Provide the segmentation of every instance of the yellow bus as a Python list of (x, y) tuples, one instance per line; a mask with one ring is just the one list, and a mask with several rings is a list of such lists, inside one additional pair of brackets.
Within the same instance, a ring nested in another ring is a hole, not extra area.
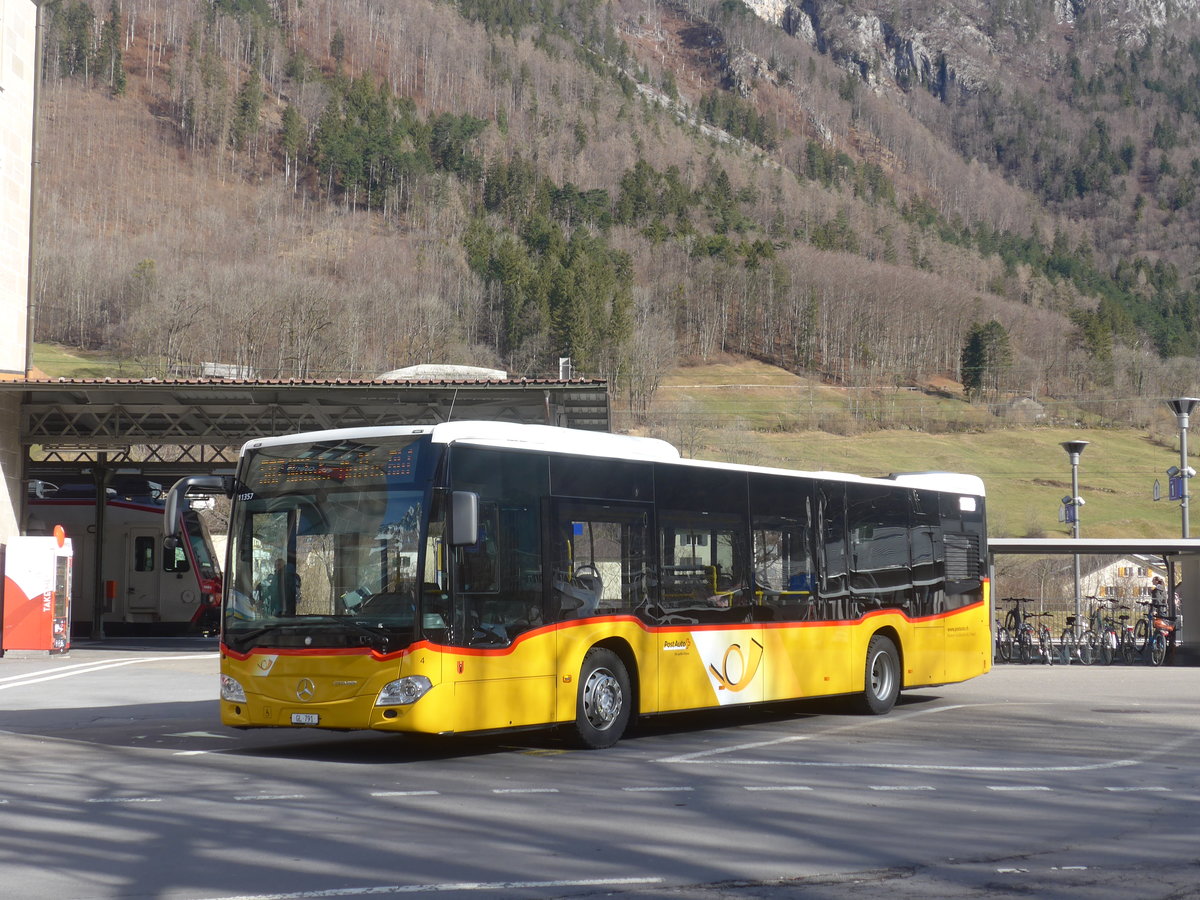
[(196, 476), (174, 485), (167, 502), (179, 505), (188, 493), (224, 490), (233, 498), (222, 609), (220, 706), (222, 722), (232, 727), (305, 727), (447, 734), (561, 726), (584, 748), (614, 745), (634, 716), (847, 694), (865, 713), (887, 713), (902, 689), (961, 681), (989, 671), (991, 652), (983, 483), (975, 476), (931, 472), (872, 478), (687, 460), (663, 440), (487, 421), (337, 430), (253, 440), (242, 449), (236, 477)]

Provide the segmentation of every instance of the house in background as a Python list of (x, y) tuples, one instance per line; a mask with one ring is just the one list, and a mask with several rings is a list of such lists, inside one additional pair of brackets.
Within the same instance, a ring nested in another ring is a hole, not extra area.
[[(1080, 596), (1127, 602), (1148, 599), (1153, 577), (1158, 576), (1167, 581), (1167, 570), (1160, 557), (1136, 554), (1120, 555), (1080, 555)], [(1041, 602), (1039, 609), (1053, 609), (1071, 605), (1075, 596), (1072, 557), (1060, 556), (1009, 558), (1003, 567), (997, 566), (997, 599), (1002, 604), (1005, 598), (1018, 597), (1035, 598)]]
[[(1160, 558), (1140, 555), (1127, 555), (1118, 557), (1081, 557), (1081, 563), (1092, 562), (1094, 567), (1081, 569), (1080, 589), (1083, 595), (1116, 600), (1148, 600), (1152, 578), (1157, 576), (1167, 580), (1167, 571)], [(1068, 585), (1068, 591), (1074, 590)]]

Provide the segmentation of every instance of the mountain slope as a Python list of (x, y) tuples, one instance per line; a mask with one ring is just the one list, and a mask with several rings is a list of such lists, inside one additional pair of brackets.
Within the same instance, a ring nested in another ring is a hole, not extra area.
[(1155, 399), (1194, 384), (1198, 300), (1191, 263), (1197, 211), (1190, 154), (1197, 47), (1190, 3), (1168, 21), (1130, 3), (1111, 29), (1112, 3), (1059, 7), (1053, 17), (1031, 4), (906, 4), (897, 11), (859, 2), (563, 2), (540, 4), (421, 0), (382, 6), (361, 0), (216, 0), (211, 4), (156, 0), (130, 10), (78, 1), (55, 7), (48, 32), (37, 319), (38, 337), (117, 351), (157, 374), (216, 358), (270, 375), (357, 375), (430, 360), (493, 363), (526, 375), (556, 372), (558, 356), (572, 356), (578, 370), (611, 378), (622, 402), (644, 411), (672, 361), (743, 353), (841, 384), (915, 384), (961, 373), (963, 347), (974, 326), (996, 319), (1012, 350), (981, 399), (1000, 412), (1012, 398), (1056, 396), (1121, 421), (1149, 422)]

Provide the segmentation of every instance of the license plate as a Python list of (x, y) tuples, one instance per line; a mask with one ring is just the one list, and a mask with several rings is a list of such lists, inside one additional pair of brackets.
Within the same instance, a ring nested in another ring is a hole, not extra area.
[(295, 713), (291, 715), (291, 723), (295, 725), (317, 725), (319, 721), (319, 715), (310, 713), (305, 714), (299, 713)]

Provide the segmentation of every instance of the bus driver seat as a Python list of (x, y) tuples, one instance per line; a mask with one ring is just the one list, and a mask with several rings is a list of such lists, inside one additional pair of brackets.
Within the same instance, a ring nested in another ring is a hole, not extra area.
[(564, 618), (590, 616), (595, 614), (603, 594), (603, 582), (598, 570), (593, 565), (582, 565), (576, 569), (573, 575), (568, 578), (561, 574), (556, 574), (553, 587), (560, 596), (560, 607)]

